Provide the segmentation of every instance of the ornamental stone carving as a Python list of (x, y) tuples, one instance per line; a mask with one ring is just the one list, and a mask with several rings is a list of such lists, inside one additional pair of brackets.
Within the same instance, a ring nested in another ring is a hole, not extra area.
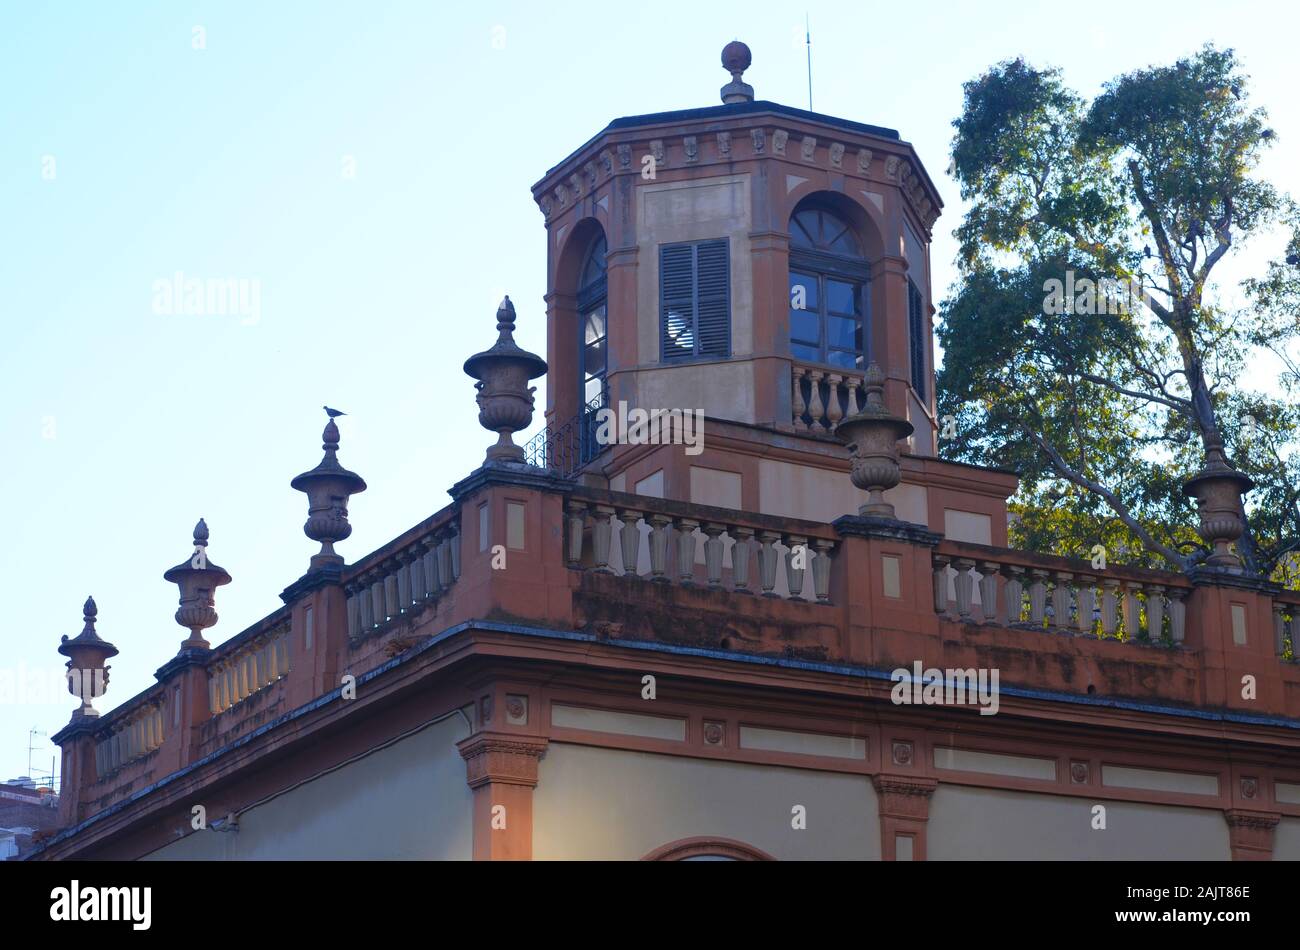
[(840, 143), (832, 143), (829, 148), (829, 158), (832, 166), (836, 168), (841, 168), (845, 149), (844, 145)]
[(717, 142), (719, 153), (725, 160), (731, 158), (731, 132), (723, 131), (717, 133)]
[(631, 166), (631, 146), (627, 144), (619, 144), (616, 149), (620, 168), (627, 171)]
[(817, 140), (814, 136), (803, 136), (801, 144), (801, 156), (803, 161), (808, 162), (813, 162), (815, 157), (815, 151)]
[(787, 132), (783, 130), (776, 130), (773, 135), (773, 147), (775, 155), (785, 156), (785, 148), (789, 137)]
[(868, 501), (860, 507), (859, 514), (865, 517), (882, 517), (892, 519), (896, 517), (893, 505), (884, 500), (883, 492), (900, 484), (901, 474), (897, 442), (915, 431), (911, 423), (890, 413), (883, 404), (884, 376), (878, 364), (872, 362), (868, 368), (864, 380), (866, 404), (860, 411), (841, 420), (833, 432), (848, 445), (852, 460), (851, 478), (855, 486), (868, 492)]
[(1211, 566), (1237, 570), (1241, 569), (1242, 561), (1231, 549), (1230, 545), (1242, 536), (1245, 526), (1242, 508), (1242, 495), (1254, 487), (1253, 480), (1230, 467), (1224, 453), (1221, 437), (1215, 430), (1206, 439), (1206, 465), (1183, 485), (1184, 493), (1196, 499), (1199, 517), (1198, 534), (1213, 550), (1206, 563)]
[(518, 347), (513, 338), (515, 310), (507, 295), (497, 312), (498, 340), (491, 349), (471, 356), (464, 364), (465, 373), (475, 379), (480, 423), (484, 428), (498, 433), (498, 442), (488, 449), (485, 461), (524, 462), (524, 450), (513, 442), (513, 433), (529, 427), (533, 416), (535, 387), (527, 386), (530, 380), (544, 374), (548, 368), (544, 359)]
[(683, 145), (685, 156), (686, 163), (695, 163), (698, 159), (698, 141), (696, 136), (687, 136), (683, 138)]
[(857, 163), (859, 172), (864, 175), (869, 171), (873, 156), (873, 152), (869, 149), (859, 149), (857, 153)]
[(752, 147), (756, 154), (763, 152), (765, 147), (765, 132), (761, 129), (751, 129), (751, 135)]

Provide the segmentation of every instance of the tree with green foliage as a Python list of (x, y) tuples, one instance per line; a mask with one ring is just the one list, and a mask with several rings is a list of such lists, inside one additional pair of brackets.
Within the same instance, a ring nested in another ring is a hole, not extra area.
[[(1203, 465), (1207, 450), (1222, 443), (1233, 466), (1257, 482), (1246, 503), (1247, 530), (1237, 546), (1247, 568), (1269, 575), (1285, 570), (1300, 542), (1300, 355), (1300, 213), (1290, 197), (1256, 175), (1259, 158), (1274, 137), (1263, 110), (1248, 104), (1246, 77), (1233, 52), (1208, 46), (1185, 60), (1120, 76), (1089, 103), (1065, 87), (1057, 70), (1039, 70), (1020, 60), (1001, 63), (966, 85), (963, 113), (954, 121), (953, 166), (970, 210), (958, 229), (960, 279), (941, 307), (939, 413), (952, 418), (955, 437), (940, 443), (948, 458), (1016, 469), (1022, 477), (1012, 537), (1026, 547), (1079, 556), (1100, 542), (1118, 559), (1186, 570), (1207, 554), (1193, 530), (1197, 515), (1181, 484)], [(1216, 267), (1250, 240), (1280, 231), (1286, 246), (1264, 273), (1228, 294), (1214, 280)], [(1271, 362), (1280, 367), (1275, 379), (1256, 368)]]

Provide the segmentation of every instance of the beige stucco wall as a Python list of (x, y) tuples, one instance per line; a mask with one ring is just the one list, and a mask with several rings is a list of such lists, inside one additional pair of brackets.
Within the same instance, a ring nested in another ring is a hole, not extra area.
[(1288, 817), (1283, 817), (1275, 830), (1273, 860), (1300, 860), (1300, 818)]
[[(715, 761), (552, 743), (540, 766), (539, 784), (534, 797), (534, 857), (538, 859), (638, 859), (660, 846), (688, 837), (711, 836), (742, 841), (781, 859), (879, 859), (880, 847), (876, 795), (867, 776)], [(807, 829), (793, 830), (791, 824), (793, 805), (806, 807)]]
[(731, 352), (734, 357), (747, 357), (753, 354), (753, 277), (749, 232), (753, 229), (749, 175), (730, 175), (674, 182), (647, 182), (638, 186), (637, 363), (644, 368), (636, 375), (634, 403), (643, 408), (699, 409), (715, 417), (755, 423), (753, 366), (748, 362), (660, 365), (659, 245), (720, 238), (729, 239), (731, 303)]
[[(1068, 860), (1091, 859), (1114, 860), (1229, 860), (1230, 854), (1228, 829), (1221, 811), (1048, 795), (941, 784), (932, 797), (927, 839), (929, 860), (973, 859), (988, 860)], [(1092, 808), (1099, 803), (1106, 808), (1106, 830), (1092, 830)]]
[[(283, 859), (334, 860), (373, 859), (470, 859), (472, 855), (472, 794), (467, 785), (465, 764), (454, 745), (470, 733), (465, 721), (457, 715), (240, 814), (238, 832), (219, 832), (209, 829), (193, 833), (147, 856), (144, 860), (252, 860)], [(223, 816), (208, 814), (209, 823)]]
[[(866, 492), (856, 488), (848, 477), (841, 473), (769, 459), (761, 459), (759, 465), (759, 510), (763, 514), (804, 519), (826, 523), (844, 515), (856, 515), (868, 496)], [(928, 523), (927, 494), (924, 486), (903, 483), (885, 493), (885, 499), (895, 506), (897, 516), (902, 520), (923, 525)]]

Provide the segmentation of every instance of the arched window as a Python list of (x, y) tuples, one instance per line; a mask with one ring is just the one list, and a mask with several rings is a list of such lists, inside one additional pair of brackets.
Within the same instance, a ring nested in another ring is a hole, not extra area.
[(577, 297), (580, 320), (580, 375), (582, 391), (582, 403), (588, 404), (604, 392), (607, 364), (607, 315), (606, 240), (603, 234), (596, 237), (587, 253), (581, 272)]
[(597, 429), (596, 413), (607, 404), (607, 341), (608, 319), (606, 261), (607, 243), (603, 232), (593, 240), (585, 258), (580, 274), (577, 301), (579, 317), (579, 402), (582, 421), (580, 447), (582, 462), (591, 461), (601, 449), (595, 437)]
[(865, 327), (869, 268), (862, 246), (850, 224), (834, 212), (822, 207), (809, 207), (795, 213), (790, 220), (789, 308), (791, 353), (796, 360), (859, 370), (864, 367), (867, 359)]
[(711, 837), (694, 837), (675, 841), (657, 848), (641, 859), (647, 861), (698, 861), (702, 860), (717, 861), (770, 861), (775, 860), (771, 855), (743, 842), (725, 838)]

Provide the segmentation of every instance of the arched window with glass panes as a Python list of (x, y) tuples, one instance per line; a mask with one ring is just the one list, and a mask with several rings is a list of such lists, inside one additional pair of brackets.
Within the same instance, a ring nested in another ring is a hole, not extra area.
[(588, 461), (598, 453), (599, 447), (595, 440), (595, 413), (607, 403), (607, 388), (606, 384), (608, 323), (606, 260), (607, 245), (605, 236), (601, 233), (593, 241), (584, 259), (580, 275), (577, 299), (579, 318), (579, 378), (582, 425), (582, 461)]
[(798, 211), (790, 218), (789, 289), (789, 325), (791, 354), (797, 362), (829, 365), (843, 369), (861, 371), (868, 360), (867, 343), (869, 266), (858, 237), (845, 219), (827, 208), (813, 206)]

